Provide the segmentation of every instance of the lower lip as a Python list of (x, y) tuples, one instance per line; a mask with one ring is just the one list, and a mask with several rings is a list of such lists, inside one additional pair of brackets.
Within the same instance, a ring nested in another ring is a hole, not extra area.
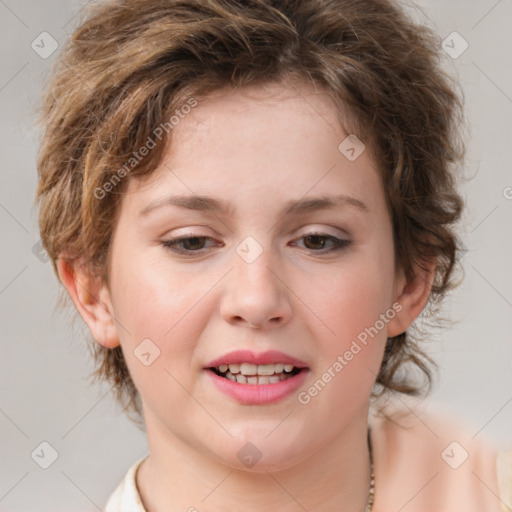
[(234, 382), (224, 377), (219, 376), (211, 370), (206, 370), (219, 390), (240, 403), (246, 405), (258, 405), (274, 403), (284, 399), (294, 393), (303, 382), (308, 372), (308, 369), (304, 369), (297, 374), (278, 383), (257, 385), (245, 384)]

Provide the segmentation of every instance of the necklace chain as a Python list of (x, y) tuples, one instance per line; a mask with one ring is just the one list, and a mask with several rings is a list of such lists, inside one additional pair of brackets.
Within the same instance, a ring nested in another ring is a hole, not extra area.
[(368, 497), (367, 506), (366, 504), (365, 512), (371, 512), (373, 508), (375, 492), (375, 486), (374, 467), (372, 445), (371, 440), (370, 429), (369, 427), (368, 432), (368, 442), (370, 461), (370, 483)]

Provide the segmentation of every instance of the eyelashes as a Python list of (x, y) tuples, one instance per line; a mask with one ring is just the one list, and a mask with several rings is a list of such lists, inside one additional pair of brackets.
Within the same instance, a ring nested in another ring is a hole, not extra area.
[[(314, 232), (304, 235), (292, 243), (297, 246), (297, 241), (302, 240), (307, 241), (304, 245), (304, 249), (319, 254), (323, 254), (332, 253), (348, 247), (352, 244), (352, 240), (340, 239), (332, 235)], [(203, 246), (206, 241), (210, 241), (216, 244), (217, 242), (210, 237), (204, 236), (186, 236), (165, 240), (161, 242), (162, 246), (171, 251), (178, 254), (195, 256), (204, 254), (207, 249)], [(328, 242), (330, 247), (325, 247)], [(319, 244), (323, 247), (318, 248)], [(221, 243), (216, 246), (221, 246)]]
[[(320, 250), (323, 252), (330, 252), (338, 250), (349, 246), (352, 242), (349, 240), (344, 239), (340, 239), (331, 235), (319, 233), (310, 233), (299, 238), (298, 240), (307, 240), (314, 245), (320, 243), (317, 241), (330, 241), (332, 244), (330, 248), (326, 249), (323, 246)], [(305, 248), (312, 250), (309, 246)], [(318, 250), (313, 252), (319, 252)]]
[(172, 239), (166, 240), (162, 242), (163, 246), (175, 252), (181, 253), (183, 254), (196, 253), (200, 252), (198, 250), (188, 249), (184, 249), (179, 245), (187, 244), (191, 241), (195, 242), (191, 245), (197, 245), (197, 241), (205, 240), (209, 240), (214, 241), (211, 237), (201, 236), (188, 236)]

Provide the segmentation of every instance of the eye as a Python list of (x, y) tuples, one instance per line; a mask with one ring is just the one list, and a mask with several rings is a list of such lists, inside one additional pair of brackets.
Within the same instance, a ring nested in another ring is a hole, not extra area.
[[(161, 242), (162, 245), (173, 252), (184, 255), (197, 255), (214, 246), (220, 246), (212, 238), (205, 236), (184, 236), (176, 238), (165, 240)], [(297, 240), (304, 240), (304, 248), (317, 253), (328, 253), (340, 250), (351, 245), (352, 241), (338, 238), (328, 234), (315, 232), (302, 236)], [(213, 245), (208, 246), (205, 245), (209, 240)], [(296, 241), (292, 245), (298, 245)]]
[(163, 246), (169, 249), (174, 252), (182, 254), (189, 254), (200, 253), (204, 248), (205, 241), (209, 240), (213, 242), (215, 241), (212, 238), (204, 236), (186, 236), (167, 240), (161, 242)]
[(298, 239), (299, 240), (304, 240), (305, 248), (312, 250), (315, 252), (320, 252), (325, 253), (340, 250), (351, 245), (352, 241), (335, 237), (324, 233), (318, 233), (310, 233)]

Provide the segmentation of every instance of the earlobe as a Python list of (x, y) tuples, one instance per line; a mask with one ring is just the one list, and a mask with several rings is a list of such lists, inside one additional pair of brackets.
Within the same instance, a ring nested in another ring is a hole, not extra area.
[(59, 257), (57, 266), (61, 280), (72, 300), (75, 306), (97, 342), (107, 348), (113, 348), (120, 345), (110, 294), (106, 285), (98, 278), (91, 275), (86, 268), (78, 262), (70, 263)]
[(395, 302), (400, 305), (400, 310), (392, 320), (388, 323), (387, 334), (388, 338), (397, 336), (406, 331), (416, 318), (418, 317), (425, 307), (429, 299), (435, 274), (436, 266), (435, 260), (426, 268), (417, 268), (414, 279), (408, 283), (401, 271), (396, 281), (397, 285), (395, 293)]

